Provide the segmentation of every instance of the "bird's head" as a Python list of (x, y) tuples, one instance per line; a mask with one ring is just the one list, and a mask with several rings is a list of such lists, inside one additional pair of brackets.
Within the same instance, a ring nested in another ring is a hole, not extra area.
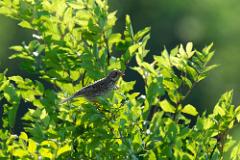
[(119, 80), (118, 79), (122, 76), (124, 76), (124, 73), (119, 70), (114, 70), (110, 72), (108, 76), (108, 78), (109, 78), (113, 81), (115, 82)]

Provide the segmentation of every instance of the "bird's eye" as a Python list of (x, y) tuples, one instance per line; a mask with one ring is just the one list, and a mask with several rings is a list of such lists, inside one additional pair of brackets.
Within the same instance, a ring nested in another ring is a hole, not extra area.
[(112, 72), (111, 77), (113, 78), (117, 77), (118, 72), (117, 74), (117, 72)]

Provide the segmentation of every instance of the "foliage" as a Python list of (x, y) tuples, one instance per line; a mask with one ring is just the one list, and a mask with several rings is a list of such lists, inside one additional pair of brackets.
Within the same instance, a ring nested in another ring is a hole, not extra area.
[[(229, 134), (230, 130), (240, 122), (240, 107), (235, 108), (232, 104), (232, 90), (222, 95), (211, 114), (199, 114), (196, 108), (190, 104), (184, 104), (184, 100), (188, 96), (195, 85), (206, 77), (207, 72), (217, 66), (208, 64), (214, 54), (211, 50), (212, 44), (200, 51), (194, 50), (191, 41), (186, 46), (180, 45), (170, 51), (165, 50), (159, 55), (155, 55), (151, 63), (144, 60), (149, 51), (145, 48), (150, 37), (150, 27), (134, 33), (130, 18), (126, 15), (126, 24), (124, 33), (116, 33), (112, 31), (116, 21), (116, 12), (109, 12), (107, 2), (99, 0), (80, 0), (76, 1), (56, 0), (51, 1), (45, 0), (41, 1), (27, 0), (2, 0), (0, 4), (0, 13), (17, 20), (20, 26), (33, 31), (33, 41), (9, 47), (16, 52), (9, 59), (17, 59), (21, 61), (20, 67), (37, 79), (18, 75), (12, 76), (7, 76), (7, 70), (0, 74), (0, 88), (3, 112), (1, 119), (2, 125), (0, 132), (0, 157), (7, 159), (17, 158), (24, 159), (222, 159), (227, 152), (234, 159), (239, 159), (239, 143), (235, 142)], [(102, 99), (98, 105), (77, 98), (72, 102), (65, 104), (60, 104), (61, 99), (70, 95), (84, 86), (104, 76), (114, 68), (125, 70), (130, 61), (135, 58), (138, 66), (130, 67), (141, 75), (144, 81), (145, 93), (136, 93), (133, 89), (135, 82), (127, 82), (121, 79), (118, 84), (120, 89), (107, 99)], [(18, 136), (15, 131), (18, 112), (23, 107), (28, 108), (28, 112), (21, 119), (24, 123), (24, 128)], [(192, 120), (189, 116), (193, 116), (196, 120)]]

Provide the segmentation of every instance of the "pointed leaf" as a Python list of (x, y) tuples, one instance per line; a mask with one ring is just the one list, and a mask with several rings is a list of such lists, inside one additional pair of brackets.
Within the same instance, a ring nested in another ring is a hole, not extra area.
[(196, 116), (198, 113), (195, 107), (189, 104), (185, 106), (184, 107), (181, 111), (183, 113), (190, 114), (188, 115)]
[(175, 113), (176, 108), (170, 104), (167, 100), (164, 100), (160, 102), (160, 107), (164, 110), (162, 111), (173, 113)]

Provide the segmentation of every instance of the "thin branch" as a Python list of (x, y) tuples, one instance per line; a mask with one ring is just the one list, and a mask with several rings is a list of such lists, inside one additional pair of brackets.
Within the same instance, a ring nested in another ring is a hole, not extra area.
[(195, 86), (197, 82), (195, 81), (194, 81), (191, 88), (188, 90), (182, 99), (179, 103), (183, 102), (189, 95)]
[(82, 86), (86, 85), (84, 83), (85, 76), (86, 74), (86, 70), (85, 70), (82, 75), (82, 81), (81, 79), (82, 85)]
[(124, 137), (123, 137), (121, 132), (120, 129), (118, 129), (120, 137), (121, 140), (124, 145), (125, 140), (124, 142)]
[(215, 144), (213, 149), (210, 155), (210, 160), (211, 160), (215, 151), (217, 147), (218, 142), (217, 140), (216, 144)]
[(108, 42), (108, 40), (104, 32), (103, 34), (104, 42), (106, 46), (107, 52), (107, 63), (109, 67), (110, 63), (110, 56), (111, 58), (110, 53), (110, 48)]
[(150, 123), (155, 113), (159, 111), (159, 107), (155, 105), (152, 105), (147, 116), (146, 121), (147, 121), (146, 128), (148, 129), (150, 125)]

